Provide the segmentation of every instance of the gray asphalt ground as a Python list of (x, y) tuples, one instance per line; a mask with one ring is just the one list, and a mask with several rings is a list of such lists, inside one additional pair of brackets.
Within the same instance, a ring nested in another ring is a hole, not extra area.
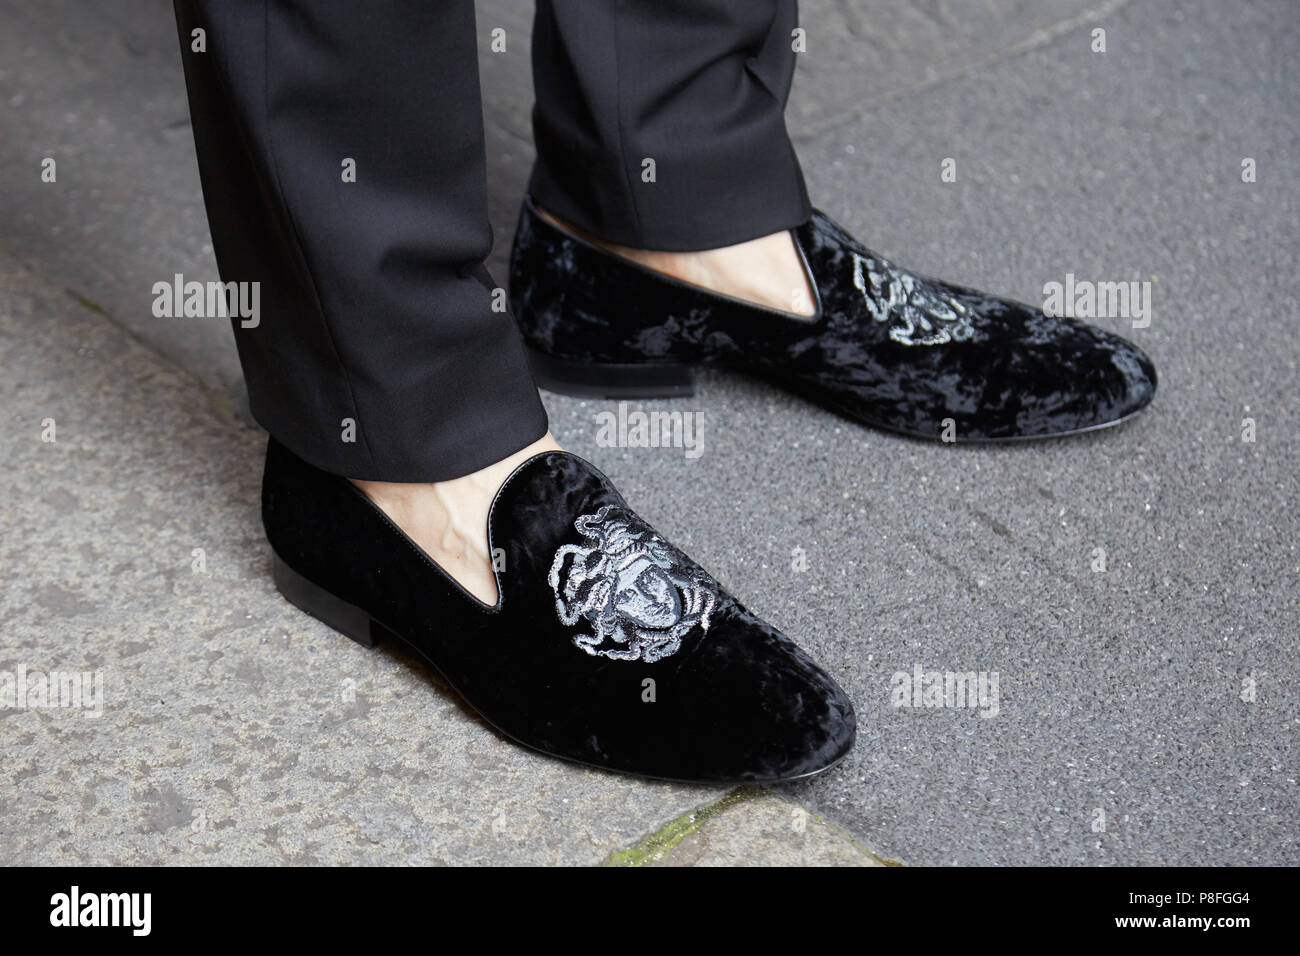
[[(607, 471), (638, 510), (758, 611), (803, 643), (847, 688), (860, 714), (859, 744), (844, 765), (808, 784), (755, 793), (636, 782), (524, 754), (489, 731), (411, 659), (359, 649), (286, 605), (273, 590), (256, 510), (262, 437), (247, 419), (230, 331), (219, 321), (154, 319), (151, 285), (176, 273), (217, 278), (202, 207), (170, 7), (161, 0), (0, 2), (0, 338), (3, 414), (0, 670), (102, 670), (104, 716), (0, 708), (0, 859), (16, 862), (811, 862), (941, 864), (1298, 864), (1298, 442), (1296, 288), (1300, 8), (1289, 0), (1142, 0), (802, 3), (807, 42), (788, 116), (815, 202), (880, 252), (909, 267), (1033, 302), (1063, 278), (1151, 281), (1152, 323), (1098, 319), (1147, 348), (1161, 371), (1160, 395), (1139, 420), (1097, 435), (1014, 447), (934, 446), (868, 431), (758, 383), (710, 372), (693, 399), (641, 405), (700, 413), (705, 450), (598, 447), (595, 414), (612, 406), (544, 394), (557, 437)], [(530, 161), (527, 3), (497, 0), (478, 6), (498, 277)], [(892, 706), (891, 675), (922, 670), (997, 672), (998, 712)], [(489, 30), (507, 29), (507, 52), (488, 53)], [(57, 157), (57, 183), (40, 182), (42, 158)], [(956, 182), (940, 181), (943, 159), (955, 159)], [(1257, 181), (1242, 182), (1243, 159), (1255, 159)], [(46, 418), (57, 422), (57, 442), (40, 440)], [(1106, 52), (1092, 51), (1094, 29), (1105, 29)], [(192, 571), (193, 549), (204, 548), (206, 571)]]

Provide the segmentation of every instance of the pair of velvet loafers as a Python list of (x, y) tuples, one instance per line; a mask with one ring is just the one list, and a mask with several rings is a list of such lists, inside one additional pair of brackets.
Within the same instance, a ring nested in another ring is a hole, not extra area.
[[(748, 611), (712, 577), (636, 515), (601, 472), (573, 454), (548, 451), (521, 464), (498, 490), (487, 522), (500, 598), (490, 607), (463, 589), (346, 479), (322, 472), (271, 439), (263, 485), (263, 520), (273, 549), (275, 582), (288, 600), (366, 646), (395, 640), (418, 652), (491, 724), (516, 742), (550, 755), (614, 771), (691, 782), (775, 782), (803, 778), (832, 767), (852, 749), (856, 726), (853, 706), (843, 690), (784, 635)], [(694, 365), (719, 365), (761, 377), (864, 424), (922, 437), (986, 442), (1071, 434), (1122, 422), (1150, 403), (1157, 381), (1152, 363), (1138, 348), (1113, 334), (1023, 305), (911, 274), (866, 249), (820, 212), (792, 233), (817, 300), (811, 318), (762, 308), (664, 277), (602, 250), (542, 218), (525, 203), (511, 261), (511, 297), (540, 385), (565, 393), (616, 398), (690, 395)]]

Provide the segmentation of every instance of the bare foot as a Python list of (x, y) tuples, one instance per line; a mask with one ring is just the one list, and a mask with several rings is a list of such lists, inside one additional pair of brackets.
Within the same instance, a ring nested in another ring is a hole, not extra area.
[(433, 560), (468, 591), (486, 604), (496, 605), (498, 594), (487, 538), (487, 518), (496, 492), (513, 471), (528, 458), (541, 452), (562, 449), (549, 431), (543, 438), (499, 462), (461, 478), (435, 483), (398, 483), (351, 480)]
[(790, 233), (785, 231), (717, 249), (688, 252), (669, 252), (635, 249), (606, 242), (559, 219), (539, 207), (538, 212), (547, 220), (615, 254), (680, 280), (709, 290), (780, 311), (805, 316), (815, 315), (815, 300), (809, 280)]

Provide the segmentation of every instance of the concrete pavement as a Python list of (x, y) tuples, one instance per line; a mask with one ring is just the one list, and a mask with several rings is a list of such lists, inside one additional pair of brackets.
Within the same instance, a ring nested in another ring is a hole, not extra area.
[[(1087, 280), (1151, 282), (1151, 325), (1100, 318), (1150, 351), (1163, 377), (1155, 406), (1133, 424), (1093, 436), (1005, 449), (929, 445), (863, 430), (758, 383), (710, 372), (695, 399), (642, 406), (698, 412), (706, 451), (598, 447), (595, 415), (610, 405), (544, 395), (559, 440), (606, 471), (641, 513), (821, 661), (852, 695), (862, 721), (856, 751), (835, 771), (802, 786), (736, 792), (629, 781), (523, 753), (489, 731), (410, 658), (365, 652), (287, 606), (272, 589), (256, 511), (261, 434), (246, 418), (230, 333), (221, 321), (155, 319), (150, 286), (176, 272), (214, 278), (169, 6), (160, 0), (0, 2), (0, 335), (3, 423), (0, 670), (101, 672), (103, 716), (0, 708), (0, 859), (15, 862), (140, 862), (1166, 864), (1297, 864), (1297, 602), (1296, 243), (1300, 14), (1285, 0), (1174, 2), (802, 3), (807, 42), (788, 116), (815, 202), (884, 254), (912, 268), (1034, 301), (1068, 273)], [(500, 0), (478, 5), (498, 277), (529, 162), (527, 4)], [(896, 673), (997, 673), (995, 708), (894, 707)], [(40, 182), (42, 158), (58, 158), (58, 183)], [(492, 27), (507, 29), (507, 52), (487, 51)]]

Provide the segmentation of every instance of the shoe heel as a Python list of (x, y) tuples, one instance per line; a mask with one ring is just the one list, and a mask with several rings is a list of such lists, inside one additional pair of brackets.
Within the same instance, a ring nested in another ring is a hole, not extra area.
[(288, 601), (332, 628), (367, 648), (374, 648), (388, 631), (365, 611), (340, 599), (296, 572), (273, 552), (273, 579), (277, 588)]
[(689, 366), (678, 363), (599, 363), (577, 362), (548, 355), (530, 347), (528, 351), (536, 383), (549, 391), (581, 398), (638, 399), (688, 397), (694, 395), (694, 374)]

